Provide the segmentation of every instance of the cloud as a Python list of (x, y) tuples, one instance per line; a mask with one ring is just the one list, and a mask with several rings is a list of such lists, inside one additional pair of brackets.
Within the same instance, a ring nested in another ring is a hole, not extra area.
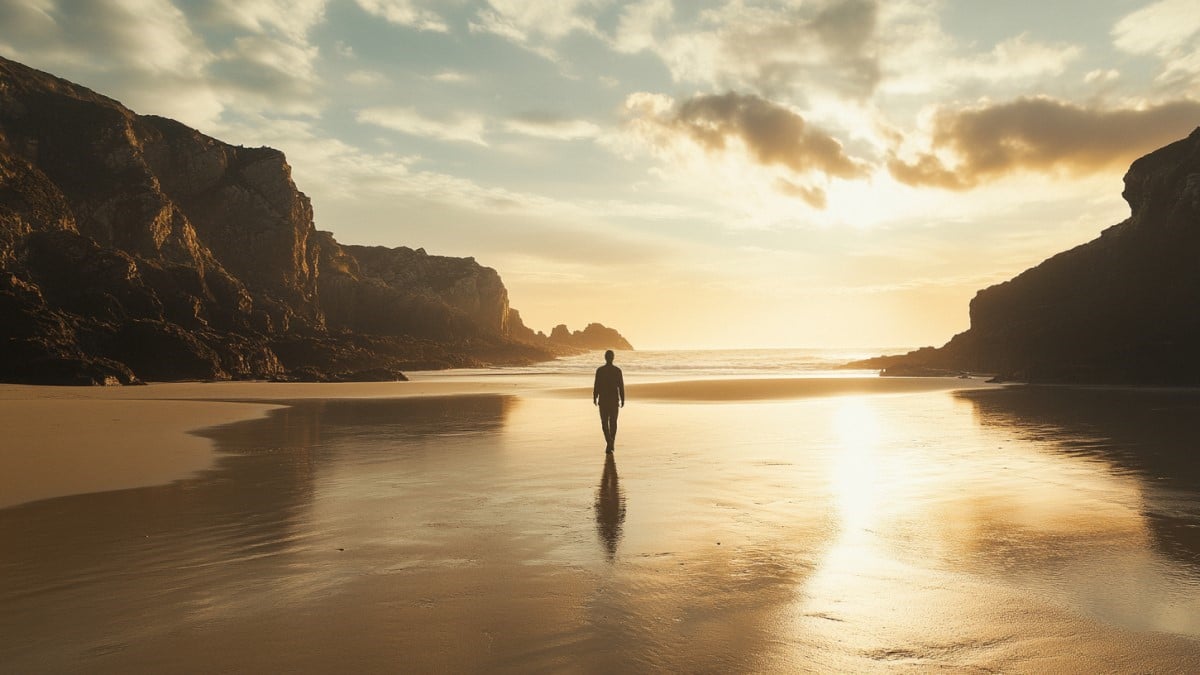
[(186, 15), (166, 0), (104, 0), (69, 4), (45, 0), (26, 4), (0, 3), (0, 24), (9, 57), (81, 83), (115, 97), (137, 110), (171, 116), (197, 126), (211, 124), (225, 108), (224, 97), (207, 77), (207, 68), (216, 58), (201, 36), (194, 32)]
[(416, 0), (357, 0), (357, 4), (365, 11), (375, 16), (383, 18), (391, 23), (424, 31), (445, 33), (449, 31), (449, 27), (440, 14), (422, 5), (435, 3), (423, 3)]
[(988, 54), (959, 59), (953, 62), (950, 74), (961, 79), (974, 79), (992, 82), (999, 80), (1019, 80), (1051, 75), (1059, 75), (1082, 54), (1082, 47), (1069, 44), (1044, 44), (1033, 41), (1026, 32), (998, 43)]
[(0, 5), (0, 21), (11, 47), (18, 51), (18, 56), (31, 55), (56, 66), (90, 67), (93, 71), (115, 66), (133, 69), (146, 73), (196, 73), (210, 57), (202, 39), (193, 33), (185, 15), (167, 0), (100, 0), (63, 7), (61, 3), (45, 0), (37, 3)]
[(1084, 78), (1085, 83), (1091, 84), (1100, 83), (1107, 83), (1115, 81), (1120, 78), (1120, 72), (1115, 69), (1097, 69), (1087, 72)]
[(673, 7), (667, 0), (647, 0), (625, 8), (609, 41), (615, 50), (627, 53), (648, 51), (659, 56), (677, 81), (697, 82), (724, 88), (747, 88), (769, 95), (788, 93), (801, 84), (857, 98), (867, 97), (878, 84), (881, 72), (875, 41), (878, 13), (876, 0), (826, 0), (810, 3), (784, 3), (776, 6), (730, 2), (718, 8), (701, 11), (692, 25), (672, 21)]
[(797, 184), (783, 178), (776, 179), (776, 189), (781, 193), (788, 196), (799, 198), (811, 206), (816, 209), (824, 209), (827, 204), (827, 198), (825, 192), (821, 189)]
[(613, 47), (618, 51), (626, 53), (634, 53), (644, 50), (652, 50), (656, 47), (658, 40), (657, 34), (670, 20), (674, 12), (671, 0), (645, 0), (627, 5), (619, 16), (618, 26), (612, 41)]
[(274, 30), (294, 41), (304, 41), (311, 27), (323, 20), (326, 0), (214, 0), (208, 11), (208, 17), (252, 32), (266, 34)]
[(443, 140), (467, 142), (487, 146), (486, 142), (483, 138), (484, 124), (482, 119), (474, 116), (453, 116), (434, 119), (422, 115), (412, 108), (406, 107), (371, 107), (359, 111), (356, 116), (356, 121), (375, 125), (412, 135)]
[(1059, 42), (1051, 43), (1039, 42), (1026, 33), (1008, 37), (981, 51), (974, 42), (966, 42), (945, 30), (942, 20), (943, 3), (897, 0), (880, 5), (876, 46), (883, 71), (879, 89), (886, 94), (925, 94), (950, 92), (964, 86), (976, 88), (982, 85), (995, 94), (1001, 86), (1015, 87), (1017, 91), (1026, 91), (1021, 85), (1061, 74), (1084, 54), (1080, 45)]
[(1112, 33), (1116, 47), (1131, 53), (1170, 53), (1188, 45), (1200, 31), (1200, 17), (1193, 0), (1160, 0), (1122, 18), (1113, 28)]
[(429, 78), (435, 81), (446, 83), (453, 83), (458, 84), (471, 82), (476, 79), (473, 75), (459, 71), (453, 70), (444, 70), (437, 73)]
[[(639, 92), (626, 97), (626, 120), (620, 133), (603, 135), (598, 142), (629, 159), (646, 150), (661, 163), (650, 173), (686, 191), (698, 192), (734, 210), (724, 221), (727, 226), (770, 227), (797, 222), (796, 199), (817, 210), (826, 208), (826, 190), (837, 180), (847, 181), (869, 178), (872, 168), (867, 162), (851, 156), (837, 139), (787, 107), (752, 94), (729, 93), (717, 95), (701, 95), (679, 101), (664, 95)], [(812, 221), (808, 215), (799, 220)]]
[(672, 142), (682, 136), (710, 153), (743, 151), (753, 163), (783, 167), (796, 174), (814, 174), (849, 179), (865, 177), (867, 170), (863, 164), (847, 155), (841, 143), (825, 132), (806, 123), (802, 117), (788, 108), (757, 96), (730, 92), (722, 95), (701, 95), (679, 102), (660, 96), (644, 93), (633, 94), (626, 100), (626, 108), (633, 115), (632, 123), (646, 131), (659, 142)]
[(933, 117), (930, 148), (907, 160), (893, 153), (887, 165), (894, 178), (912, 186), (933, 186), (961, 191), (1023, 170), (1052, 174), (1083, 175), (1126, 164), (1137, 156), (1185, 136), (1200, 123), (1200, 101), (1180, 100), (1143, 108), (1109, 109), (1086, 107), (1045, 97), (1035, 97), (957, 110), (939, 110)]
[(0, 31), (4, 34), (10, 56), (110, 94), (139, 112), (165, 115), (209, 131), (226, 115), (273, 111), (287, 115), (315, 115), (320, 112), (319, 81), (315, 66), (319, 51), (307, 41), (312, 27), (324, 20), (324, 0), (285, 2), (278, 0), (215, 0), (211, 3), (182, 5), (187, 11), (166, 0), (97, 0), (86, 2), (43, 0), (35, 4), (0, 3)]
[(1193, 0), (1160, 0), (1122, 18), (1113, 28), (1112, 34), (1116, 47), (1130, 53), (1155, 55), (1164, 61), (1164, 69), (1157, 79), (1167, 85), (1183, 83), (1195, 85), (1200, 77), (1200, 15)]
[(505, 129), (510, 132), (540, 138), (556, 140), (573, 140), (597, 137), (601, 129), (594, 123), (584, 120), (567, 118), (552, 114), (540, 112), (527, 112), (507, 120), (505, 124)]
[(596, 9), (597, 3), (592, 0), (556, 0), (552, 2), (531, 2), (527, 0), (487, 0), (488, 8), (479, 10), (475, 19), (470, 22), (471, 31), (493, 33), (523, 44), (535, 36), (556, 40), (576, 31), (596, 33), (594, 18), (588, 14)]
[(319, 82), (316, 72), (317, 48), (303, 43), (287, 41), (264, 35), (246, 35), (235, 39), (231, 47), (218, 53), (208, 72), (214, 77), (214, 86), (234, 94), (240, 112), (252, 110), (289, 114), (319, 115), (321, 104), (318, 94)]
[(362, 86), (378, 86), (388, 82), (388, 77), (379, 71), (359, 69), (349, 72), (344, 77), (347, 82)]
[(553, 62), (559, 62), (560, 58), (555, 48), (558, 41), (570, 34), (579, 31), (587, 34), (598, 35), (594, 15), (599, 7), (605, 3), (601, 0), (556, 0), (552, 2), (532, 2), (525, 0), (487, 0), (487, 7), (479, 9), (468, 25), (471, 33), (484, 33), (496, 35), (518, 46)]

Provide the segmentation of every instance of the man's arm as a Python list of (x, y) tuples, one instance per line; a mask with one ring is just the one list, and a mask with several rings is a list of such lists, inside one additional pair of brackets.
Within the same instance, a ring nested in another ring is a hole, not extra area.
[(625, 397), (625, 391), (623, 379), (623, 373), (618, 368), (617, 375), (617, 386), (619, 394), (620, 407), (624, 407)]
[(593, 401), (594, 405), (598, 405), (599, 395), (600, 394), (599, 390), (601, 382), (600, 371), (601, 370), (597, 369), (594, 380), (593, 391)]

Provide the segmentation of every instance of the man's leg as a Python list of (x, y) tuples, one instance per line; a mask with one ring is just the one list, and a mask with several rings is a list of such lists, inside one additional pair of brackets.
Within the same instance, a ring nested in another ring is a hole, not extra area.
[(600, 412), (602, 424), (608, 449), (612, 449), (615, 438), (616, 431), (617, 405), (606, 405), (602, 403), (600, 407)]
[(619, 410), (619, 405), (614, 404), (611, 409), (610, 413), (609, 430), (609, 446), (615, 444), (615, 440), (617, 433), (617, 425)]
[(606, 443), (611, 445), (612, 439), (610, 431), (609, 412), (607, 407), (605, 404), (601, 403), (599, 407), (599, 412), (602, 429), (606, 442)]

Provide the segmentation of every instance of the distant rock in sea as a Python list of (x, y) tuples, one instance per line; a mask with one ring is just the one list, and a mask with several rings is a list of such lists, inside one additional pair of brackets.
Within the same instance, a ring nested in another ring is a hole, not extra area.
[(929, 347), (902, 355), (868, 359), (851, 366), (883, 368), (888, 375), (943, 374), (960, 371), (997, 374), (1001, 379), (1028, 382), (1200, 385), (1200, 132), (1199, 128), (1188, 137), (1135, 160), (1125, 176), (1123, 196), (1131, 207), (1131, 217), (1103, 231), (1097, 239), (1054, 256), (1011, 280), (980, 291), (970, 304), (970, 328), (936, 350)]
[(231, 146), (167, 118), (137, 115), (112, 98), (0, 57), (0, 381), (69, 384), (127, 384), (145, 380), (216, 379), (403, 380), (402, 370), (528, 362), (547, 359), (575, 348), (535, 339), (508, 303), (508, 293), (496, 271), (468, 258), (432, 256), (419, 249), (341, 245), (330, 233), (316, 230), (310, 200), (293, 184), (290, 168), (279, 150)]
[(565, 324), (556, 325), (548, 338), (550, 345), (557, 345), (586, 350), (633, 350), (633, 346), (615, 330), (598, 323), (590, 323), (581, 331), (570, 332)]

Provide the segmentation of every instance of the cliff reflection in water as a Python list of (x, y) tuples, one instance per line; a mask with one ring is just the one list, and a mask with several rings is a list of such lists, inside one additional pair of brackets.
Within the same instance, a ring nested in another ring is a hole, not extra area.
[(981, 427), (1004, 427), (1026, 441), (1046, 445), (1058, 453), (1101, 461), (1112, 465), (1118, 473), (1135, 477), (1141, 485), (1141, 512), (1149, 526), (1156, 550), (1200, 570), (1200, 393), (1193, 390), (1044, 387), (1033, 386), (958, 392), (956, 397), (970, 402)]
[(621, 536), (621, 529), (625, 519), (625, 500), (620, 490), (618, 474), (613, 453), (607, 453), (601, 480), (597, 492), (595, 506), (597, 530), (609, 561), (614, 561)]

